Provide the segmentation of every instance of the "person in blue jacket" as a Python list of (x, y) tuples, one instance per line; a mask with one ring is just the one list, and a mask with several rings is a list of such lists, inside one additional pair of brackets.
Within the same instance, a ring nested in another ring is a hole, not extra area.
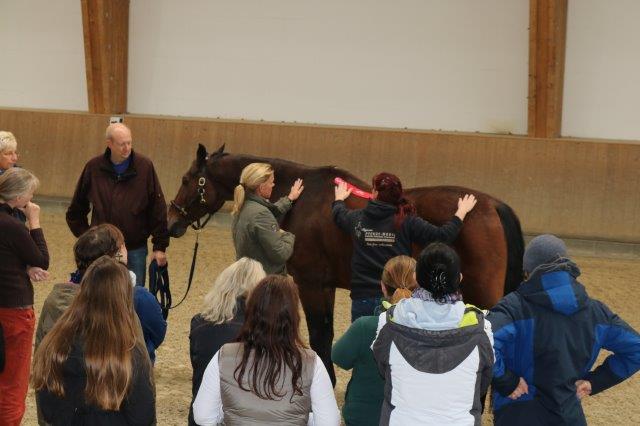
[[(568, 258), (565, 243), (554, 235), (542, 235), (532, 239), (525, 251), (523, 262), (525, 280), (516, 291), (506, 296), (491, 310), (487, 318), (492, 324), (494, 339), (495, 361), (492, 380), (494, 420), (495, 425), (586, 425), (586, 420), (581, 404), (581, 398), (599, 393), (623, 381), (640, 369), (640, 335), (603, 303), (589, 297), (583, 285), (577, 281), (580, 271), (577, 265)], [(601, 348), (612, 352), (601, 365), (592, 370)]]

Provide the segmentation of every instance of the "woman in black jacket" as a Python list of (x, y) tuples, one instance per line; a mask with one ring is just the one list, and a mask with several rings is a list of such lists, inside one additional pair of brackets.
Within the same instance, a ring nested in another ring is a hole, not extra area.
[[(204, 304), (202, 312), (194, 316), (191, 321), (190, 342), (190, 354), (193, 371), (192, 382), (192, 403), (196, 396), (205, 370), (214, 355), (224, 344), (234, 341), (244, 321), (245, 302), (252, 290), (266, 275), (261, 264), (255, 260), (244, 257), (229, 266), (218, 276), (209, 292), (204, 299)], [(193, 418), (193, 410), (190, 405), (189, 418), (189, 425), (195, 425)]]
[(458, 207), (452, 219), (447, 223), (439, 227), (431, 224), (416, 215), (415, 206), (403, 197), (402, 184), (397, 176), (387, 173), (380, 173), (373, 177), (371, 200), (363, 210), (349, 210), (343, 201), (352, 193), (344, 182), (335, 188), (335, 200), (333, 204), (333, 218), (338, 227), (352, 236), (354, 250), (351, 262), (351, 276), (352, 322), (361, 316), (373, 315), (375, 308), (379, 307), (382, 294), (379, 283), (384, 266), (389, 259), (399, 255), (411, 256), (413, 244), (424, 246), (432, 242), (452, 243), (459, 233), (466, 215), (476, 204), (475, 196), (468, 194), (458, 200)]
[(155, 421), (155, 401), (152, 368), (133, 306), (133, 288), (128, 270), (123, 264), (108, 256), (103, 256), (95, 261), (85, 272), (78, 295), (43, 340), (35, 354), (32, 379), (38, 403), (45, 421), (55, 426), (60, 425), (152, 425)]

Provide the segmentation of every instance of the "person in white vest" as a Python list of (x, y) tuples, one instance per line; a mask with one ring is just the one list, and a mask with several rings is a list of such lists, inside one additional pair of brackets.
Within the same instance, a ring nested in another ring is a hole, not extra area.
[(204, 426), (222, 423), (229, 424), (309, 425), (336, 426), (340, 425), (340, 416), (330, 379), (323, 363), (316, 353), (304, 347), (299, 332), (299, 310), (300, 304), (297, 287), (290, 276), (270, 275), (259, 282), (247, 301), (244, 323), (239, 333), (236, 343), (225, 344), (213, 357), (206, 369), (193, 406), (194, 419), (197, 424)]

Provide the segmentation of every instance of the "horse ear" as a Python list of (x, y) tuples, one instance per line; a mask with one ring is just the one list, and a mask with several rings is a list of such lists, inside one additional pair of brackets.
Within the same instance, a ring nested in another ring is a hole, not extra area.
[(223, 143), (220, 148), (216, 151), (214, 155), (219, 155), (223, 153), (225, 148), (225, 145), (227, 145)]
[(205, 161), (206, 161), (207, 156), (207, 152), (205, 147), (201, 144), (198, 144), (197, 155), (197, 162), (200, 164)]

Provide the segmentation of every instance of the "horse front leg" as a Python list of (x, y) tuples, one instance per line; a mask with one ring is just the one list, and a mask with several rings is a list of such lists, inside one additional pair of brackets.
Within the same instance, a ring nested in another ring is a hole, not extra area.
[(310, 344), (312, 349), (316, 352), (323, 362), (330, 377), (333, 387), (336, 383), (336, 378), (334, 368), (331, 359), (331, 352), (334, 334), (333, 321), (333, 317), (335, 298), (335, 288), (331, 287), (324, 287), (317, 284), (311, 286), (300, 283), (300, 295), (307, 323)]

